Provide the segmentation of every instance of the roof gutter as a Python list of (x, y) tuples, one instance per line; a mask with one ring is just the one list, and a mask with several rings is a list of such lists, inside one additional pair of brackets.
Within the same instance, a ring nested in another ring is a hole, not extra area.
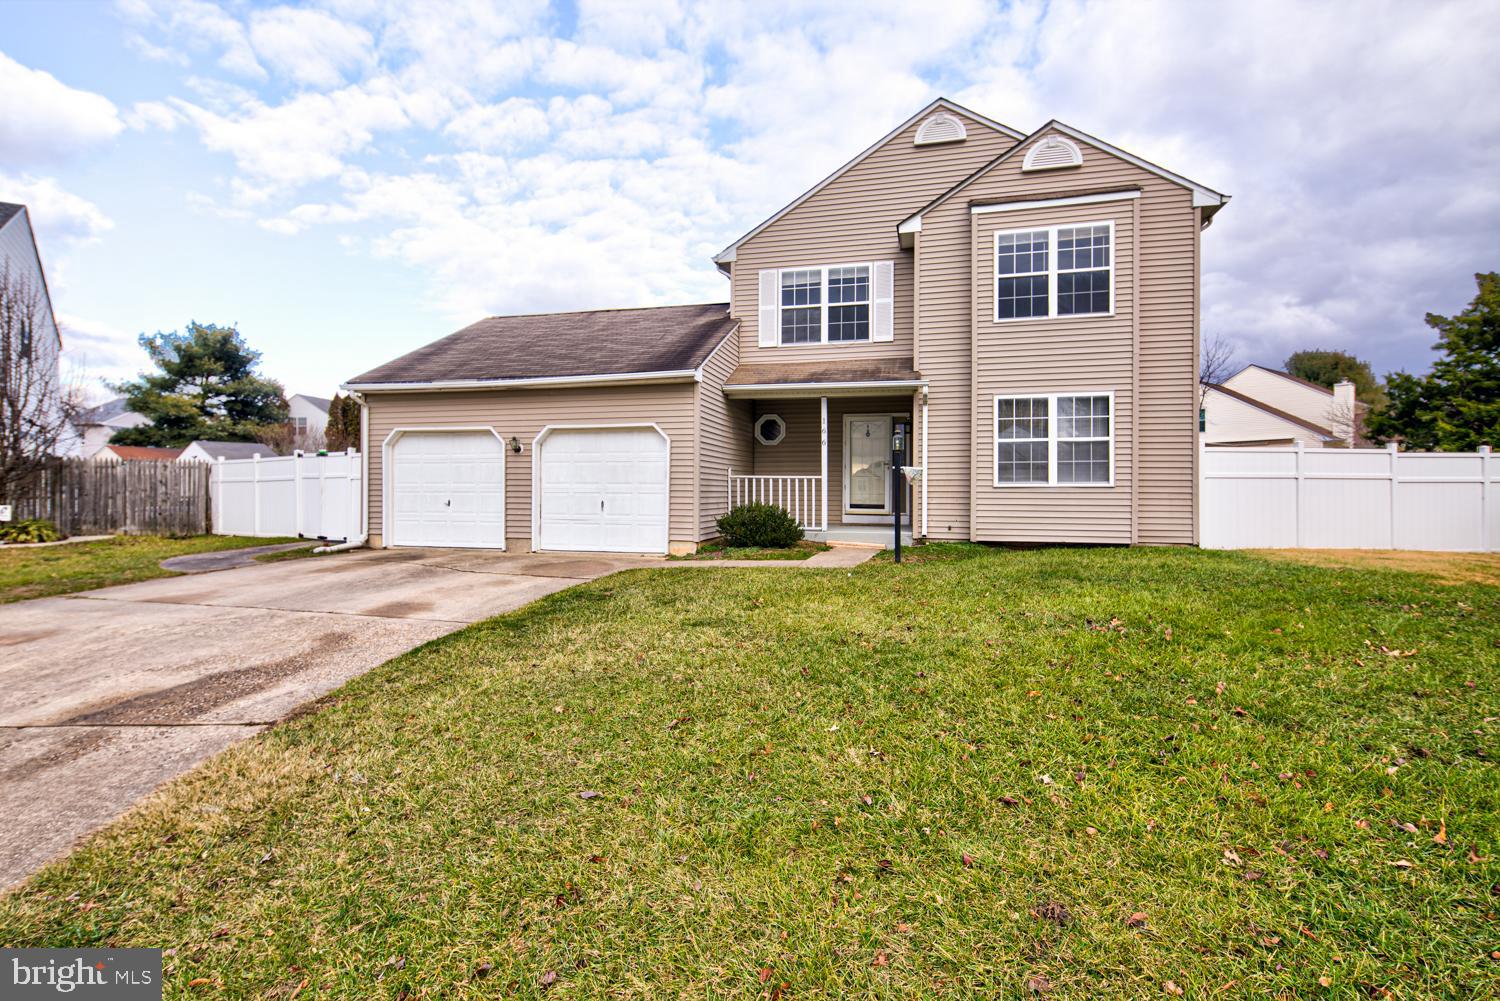
[(606, 386), (701, 381), (701, 370), (697, 369), (631, 373), (608, 373), (604, 374), (508, 379), (491, 379), (449, 380), (389, 383), (342, 383), (340, 389), (347, 392), (371, 393), (429, 391), (461, 391), (546, 388), (577, 386)]

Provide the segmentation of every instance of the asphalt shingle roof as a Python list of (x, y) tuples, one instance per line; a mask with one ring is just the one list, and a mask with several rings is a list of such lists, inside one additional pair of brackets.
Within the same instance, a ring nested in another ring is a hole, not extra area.
[(417, 383), (473, 380), (488, 381), (695, 370), (735, 326), (725, 303), (497, 317), (487, 318), (349, 380), (350, 385)]

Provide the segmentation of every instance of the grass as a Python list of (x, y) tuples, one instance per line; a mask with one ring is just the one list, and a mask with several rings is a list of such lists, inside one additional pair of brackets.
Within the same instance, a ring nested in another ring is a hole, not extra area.
[(689, 560), (764, 560), (771, 561), (804, 560), (830, 548), (827, 544), (805, 540), (787, 548), (731, 547), (718, 542), (712, 542), (701, 545), (696, 553), (669, 557), (669, 560), (680, 561)]
[(1257, 554), (1272, 559), (1289, 560), (1321, 566), (1367, 569), (1401, 570), (1428, 576), (1447, 584), (1478, 583), (1500, 586), (1500, 554), (1383, 550), (1291, 549), (1263, 551)]
[(160, 561), (179, 555), (241, 548), (296, 540), (207, 535), (178, 538), (120, 535), (106, 540), (33, 548), (0, 547), (0, 603), (78, 592), (103, 587), (177, 575), (160, 567)]
[(256, 562), (270, 563), (309, 558), (319, 558), (337, 554), (321, 553), (315, 552), (316, 548), (325, 544), (318, 540), (309, 540), (307, 545), (296, 549), (260, 554), (253, 557)]
[(580, 586), (419, 648), (350, 683), (312, 712), (228, 750), (0, 902), (0, 945), (168, 947), (167, 998), (601, 997), (940, 997), (1163, 998), (1175, 987), (1190, 997), (1495, 997), (1500, 785), (1495, 769), (1500, 589), (1377, 570), (1331, 570), (1240, 554), (1150, 549), (997, 551), (953, 546), (909, 563), (790, 575), (642, 570)]

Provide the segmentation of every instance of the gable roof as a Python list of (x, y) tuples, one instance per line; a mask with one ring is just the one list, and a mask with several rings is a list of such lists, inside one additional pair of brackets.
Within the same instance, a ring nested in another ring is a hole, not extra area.
[(187, 448), (196, 447), (211, 458), (239, 459), (252, 458), (257, 455), (267, 458), (275, 457), (275, 450), (267, 445), (255, 442), (235, 442), (194, 440)]
[(1221, 384), (1205, 383), (1208, 388), (1268, 414), (1318, 434), (1332, 441), (1336, 436), (1331, 429), (1305, 420), (1287, 412), (1271, 406), (1261, 401), (1229, 388)]
[(80, 412), (76, 421), (77, 425), (102, 425), (114, 418), (130, 412), (127, 397), (120, 396)]
[(737, 324), (724, 303), (496, 317), (485, 319), (349, 380), (342, 388), (349, 390), (480, 388), (585, 381), (664, 381), (696, 378), (696, 371)]
[(331, 405), (331, 400), (317, 397), (305, 394), (293, 394), (293, 398), (298, 398), (310, 403), (322, 411), (327, 412)]
[(114, 457), (124, 461), (167, 461), (174, 460), (185, 450), (181, 448), (169, 448), (112, 444), (107, 444), (96, 454), (101, 455), (106, 452), (112, 453)]
[(1034, 132), (1028, 135), (902, 221), (898, 227), (898, 235), (921, 231), (921, 216), (942, 204), (1028, 145), (1033, 140), (1050, 131), (1056, 131), (1091, 145), (1192, 191), (1194, 207), (1205, 207), (1205, 221), (1226, 204), (1230, 197), (1136, 156), (1053, 118)]
[(722, 250), (712, 260), (721, 267), (734, 261), (737, 248), (802, 204), (842, 175), (860, 163), (900, 133), (931, 113), (940, 109), (964, 115), (1001, 133), (1019, 140), (1023, 138), (1023, 133), (987, 118), (944, 98), (938, 98), (901, 123), (880, 139)]

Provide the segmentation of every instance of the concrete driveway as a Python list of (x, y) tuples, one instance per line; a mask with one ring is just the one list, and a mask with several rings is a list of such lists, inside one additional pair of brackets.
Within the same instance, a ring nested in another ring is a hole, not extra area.
[(158, 580), (0, 607), (0, 818), (0, 887), (9, 887), (120, 814), (160, 784), (287, 715), (290, 711), (414, 646), (559, 590), (625, 568), (662, 565), (661, 559), (402, 549), (358, 552)]

